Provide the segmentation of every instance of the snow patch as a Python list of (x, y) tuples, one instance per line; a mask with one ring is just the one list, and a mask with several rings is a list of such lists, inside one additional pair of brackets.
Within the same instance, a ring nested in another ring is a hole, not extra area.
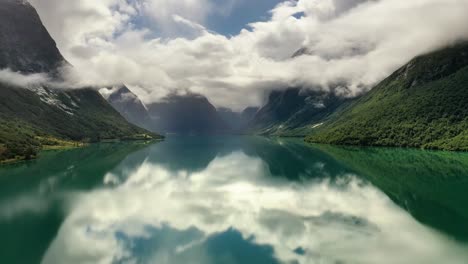
[[(57, 92), (51, 89), (48, 89), (42, 86), (32, 86), (28, 88), (34, 92), (38, 95), (41, 101), (49, 105), (54, 106), (58, 108), (66, 113), (70, 115), (74, 115), (74, 109), (71, 108), (62, 102), (59, 98), (59, 96)], [(71, 104), (78, 109), (78, 105), (73, 101), (69, 95), (65, 95), (70, 99)]]
[(316, 128), (321, 126), (325, 123), (319, 123), (311, 126), (313, 127), (311, 128)]

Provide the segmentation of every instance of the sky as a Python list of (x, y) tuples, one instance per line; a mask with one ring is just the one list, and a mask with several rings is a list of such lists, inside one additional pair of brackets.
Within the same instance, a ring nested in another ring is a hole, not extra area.
[[(74, 67), (62, 70), (69, 86), (77, 87), (88, 85), (102, 87), (124, 83), (146, 103), (156, 101), (171, 93), (202, 93), (217, 107), (229, 107), (238, 111), (248, 106), (261, 106), (270, 90), (298, 87), (333, 91), (343, 96), (355, 96), (368, 90), (414, 57), (468, 38), (467, 0), (233, 0), (30, 0), (65, 57)], [(308, 54), (292, 58), (293, 53), (304, 47)]]
[[(278, 4), (282, 2), (281, 0), (239, 0), (233, 1), (233, 5), (228, 12), (215, 14), (215, 15), (208, 17), (206, 26), (211, 30), (227, 36), (231, 35), (233, 36), (239, 34), (240, 32), (248, 23), (260, 21), (266, 21), (269, 19), (269, 15), (268, 11), (274, 8)], [(214, 2), (221, 6), (227, 1), (225, 0), (215, 0)]]

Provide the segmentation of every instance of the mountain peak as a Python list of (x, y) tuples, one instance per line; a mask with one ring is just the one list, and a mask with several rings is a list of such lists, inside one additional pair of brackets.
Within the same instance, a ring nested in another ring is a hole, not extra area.
[(53, 73), (66, 62), (57, 47), (55, 42), (50, 35), (42, 23), (38, 14), (34, 8), (28, 1), (22, 0), (0, 0), (0, 69), (8, 68), (13, 71), (27, 73)]
[(128, 121), (138, 126), (146, 128), (150, 128), (149, 124), (150, 120), (146, 106), (142, 102), (137, 95), (132, 92), (128, 87), (124, 85), (116, 86), (110, 88), (104, 88), (99, 91), (104, 98)]
[(113, 101), (126, 102), (135, 101), (139, 100), (137, 96), (126, 86), (125, 85), (121, 85), (119, 86), (115, 86), (111, 88), (104, 88), (99, 91), (104, 98), (109, 101)]

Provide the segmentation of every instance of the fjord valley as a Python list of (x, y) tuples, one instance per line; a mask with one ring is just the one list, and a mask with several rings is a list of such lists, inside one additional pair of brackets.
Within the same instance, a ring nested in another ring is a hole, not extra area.
[(40, 264), (277, 264), (468, 264), (468, 70), (468, 0), (289, 0), (229, 1), (207, 0), (173, 1), (147, 0), (0, 0), (0, 263)]

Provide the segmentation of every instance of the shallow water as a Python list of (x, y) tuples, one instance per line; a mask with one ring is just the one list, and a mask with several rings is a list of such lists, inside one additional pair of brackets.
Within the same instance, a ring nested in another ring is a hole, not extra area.
[(104, 144), (63, 152), (46, 152), (39, 160), (0, 168), (0, 257), (3, 263), (204, 263), (393, 263), (468, 263), (468, 154), (395, 149), (351, 148), (306, 145), (295, 139), (271, 139), (251, 137), (217, 137), (211, 138), (185, 137), (168, 139), (164, 142), (152, 145), (130, 144)]

